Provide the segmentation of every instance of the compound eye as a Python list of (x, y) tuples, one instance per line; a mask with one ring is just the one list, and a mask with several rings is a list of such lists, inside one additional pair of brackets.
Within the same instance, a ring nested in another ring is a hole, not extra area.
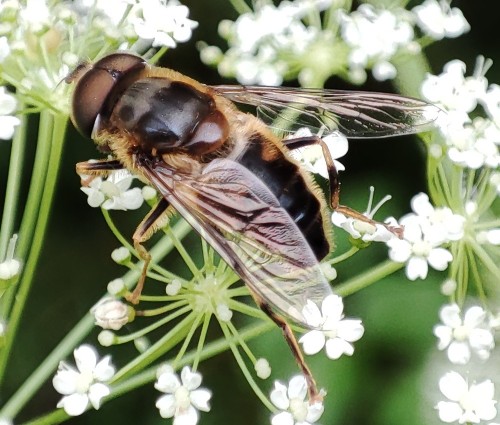
[[(72, 120), (76, 128), (84, 135), (90, 138), (97, 119), (102, 110), (109, 95), (120, 79), (128, 72), (144, 68), (147, 64), (141, 57), (126, 53), (114, 53), (105, 57), (98, 61), (92, 66), (83, 71), (81, 76), (76, 76), (77, 82), (73, 95), (72, 108)], [(74, 73), (79, 73), (78, 68)]]

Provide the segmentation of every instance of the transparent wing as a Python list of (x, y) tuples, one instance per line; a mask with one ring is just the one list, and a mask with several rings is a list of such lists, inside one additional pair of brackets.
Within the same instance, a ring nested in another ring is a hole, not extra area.
[(275, 310), (298, 324), (309, 327), (301, 311), (309, 299), (319, 305), (332, 291), (308, 243), (285, 209), (281, 208), (277, 199), (262, 181), (241, 164), (225, 159), (217, 159), (207, 165), (201, 175), (195, 177), (175, 174), (165, 163), (150, 163), (144, 158), (138, 158), (140, 165), (153, 184), (173, 207), (216, 249), (221, 256), (240, 276), (255, 295), (269, 304)]
[(271, 127), (281, 132), (292, 133), (302, 127), (310, 128), (313, 134), (335, 132), (340, 132), (350, 138), (379, 138), (420, 132), (428, 129), (441, 110), (436, 106), (421, 100), (394, 94), (373, 92), (331, 90), (276, 87), (222, 85), (213, 88), (232, 101), (256, 106), (258, 116)]

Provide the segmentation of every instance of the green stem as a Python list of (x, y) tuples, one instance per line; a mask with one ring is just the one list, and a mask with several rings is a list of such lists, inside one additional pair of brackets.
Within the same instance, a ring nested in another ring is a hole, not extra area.
[[(84, 316), (74, 328), (54, 349), (39, 366), (18, 389), (0, 410), (0, 418), (9, 418), (13, 419), (54, 371), (57, 367), (60, 360), (66, 357), (92, 330), (94, 326), (94, 321), (92, 316)], [(173, 248), (172, 242), (166, 239), (162, 239), (152, 248), (150, 252), (155, 261), (159, 261), (169, 253)], [(186, 222), (182, 221), (174, 226), (174, 232), (181, 239), (188, 234), (191, 228)], [(127, 272), (123, 279), (126, 285), (129, 287), (138, 280), (139, 272), (134, 270)], [(67, 418), (65, 413), (59, 410), (50, 414), (54, 422), (39, 422), (44, 424), (58, 423)]]
[[(49, 165), (49, 159), (51, 146), (52, 120), (52, 115), (45, 113), (44, 119), (40, 118), (37, 145), (35, 158), (28, 196), (24, 209), (16, 251), (16, 256), (25, 263), (32, 242), (39, 211), (39, 207), (43, 193), (46, 176)], [(2, 308), (4, 317), (8, 317), (19, 286), (6, 291), (2, 301)], [(0, 355), (0, 383), (2, 380), (2, 358), (5, 352), (4, 350)]]
[[(29, 252), (12, 309), (12, 313), (9, 319), (9, 325), (0, 359), (0, 382), (2, 382), (5, 373), (8, 360), (31, 286), (34, 279), (35, 270), (41, 253), (47, 227), (49, 220), (61, 159), (62, 150), (64, 142), (64, 134), (68, 120), (68, 116), (62, 115), (54, 116), (47, 112), (43, 112), (40, 117), (41, 122), (48, 121), (47, 125), (51, 131), (47, 133), (48, 139), (39, 141), (50, 146), (50, 152), (48, 160), (47, 171), (44, 181), (40, 204), (33, 210), (38, 211), (37, 218), (35, 224), (32, 241)], [(19, 251), (27, 249), (19, 243)], [(36, 212), (26, 211), (29, 214), (36, 214)]]
[(343, 297), (353, 294), (370, 285), (395, 272), (404, 267), (404, 263), (398, 263), (388, 260), (375, 267), (341, 284), (334, 287), (334, 292)]

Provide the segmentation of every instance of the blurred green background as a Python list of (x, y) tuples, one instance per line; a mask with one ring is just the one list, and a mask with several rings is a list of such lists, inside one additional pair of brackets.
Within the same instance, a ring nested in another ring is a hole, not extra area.
[[(357, 343), (354, 357), (330, 362), (321, 355), (308, 359), (321, 385), (329, 389), (326, 412), (320, 422), (326, 424), (422, 425), (421, 411), (433, 407), (421, 405), (422, 374), (436, 343), (431, 330), (437, 319), (438, 308), (445, 300), (438, 292), (443, 275), (431, 273), (426, 281), (409, 282), (401, 272), (345, 300), (347, 315), (362, 318), (366, 329), (365, 336)], [(89, 208), (73, 168), (76, 162), (98, 157), (92, 143), (84, 140), (74, 131), (70, 131), (64, 153), (63, 164), (50, 226), (36, 278), (17, 343), (14, 348), (8, 374), (8, 386), (0, 397), (0, 405), (10, 395), (104, 292), (107, 282), (122, 274), (124, 269), (111, 262), (110, 253), (118, 245), (98, 210)], [(426, 190), (424, 149), (414, 137), (351, 143), (349, 153), (342, 161), (348, 170), (342, 174), (342, 203), (361, 210), (365, 209), (369, 185), (375, 185), (377, 200), (389, 192), (394, 199), (384, 206), (379, 217), (390, 215), (399, 216), (409, 211), (409, 201), (414, 194)], [(231, 354), (226, 353), (202, 364), (200, 369), (204, 376), (204, 385), (213, 390), (212, 412), (201, 417), (201, 424), (237, 423), (243, 425), (269, 423), (268, 414), (247, 385)], [(470, 33), (458, 39), (440, 41), (426, 50), (434, 72), (439, 74), (447, 61), (457, 58), (467, 63), (468, 75), (472, 72), (478, 54), (498, 59), (498, 2), (490, 0), (479, 2), (454, 2), (464, 13), (472, 28)], [(222, 83), (217, 73), (200, 62), (195, 43), (200, 40), (224, 46), (217, 34), (217, 23), (224, 18), (233, 19), (237, 16), (225, 0), (200, 1), (183, 1), (191, 9), (191, 17), (200, 23), (191, 41), (166, 54), (163, 64), (209, 84)], [(68, 422), (75, 425), (121, 423), (164, 424), (154, 405), (159, 393), (150, 385), (103, 406), (99, 412), (92, 411)], [(287, 379), (298, 370), (290, 353), (278, 330), (250, 343), (256, 354), (268, 358), (273, 368), (272, 378)], [(338, 282), (342, 282), (362, 270), (386, 258), (386, 248), (373, 246), (338, 267)], [(54, 409), (59, 397), (49, 381), (15, 423)], [(112, 214), (125, 233), (131, 236), (135, 227), (147, 210), (145, 206), (140, 211)], [(10, 144), (3, 141), (0, 145), (0, 200), (4, 197)], [(122, 365), (132, 354), (132, 346), (98, 350), (112, 353), (115, 365)], [(500, 61), (496, 61), (487, 75), (490, 82), (500, 82)], [(363, 89), (391, 91), (391, 86), (370, 80)], [(347, 247), (343, 233), (336, 230), (339, 253)], [(328, 83), (331, 88), (348, 88), (343, 82), (334, 79)], [(31, 164), (27, 162), (23, 190), (25, 196)], [(97, 346), (95, 331), (87, 341)], [(263, 383), (267, 393), (272, 385), (271, 379)], [(197, 237), (191, 239), (198, 248)], [(35, 145), (29, 150), (33, 156)]]

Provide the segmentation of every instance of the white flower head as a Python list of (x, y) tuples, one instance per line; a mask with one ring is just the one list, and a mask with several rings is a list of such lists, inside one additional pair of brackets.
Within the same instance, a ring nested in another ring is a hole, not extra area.
[(434, 327), (434, 334), (439, 339), (438, 344), (438, 349), (443, 350), (447, 349), (447, 355), (450, 361), (455, 364), (464, 364), (468, 363), (471, 357), (471, 352), (474, 352), (480, 359), (485, 360), (489, 358), (491, 351), (495, 345), (493, 332), (489, 324), (487, 312), (481, 306), (473, 306), (466, 310), (462, 319), (460, 306), (454, 304), (442, 306), (440, 313), (440, 317), (443, 324)]
[(307, 384), (303, 375), (296, 375), (290, 379), (288, 387), (279, 381), (275, 381), (274, 389), (270, 392), (270, 401), (282, 411), (272, 416), (271, 421), (271, 425), (311, 425), (318, 421), (324, 410), (323, 402), (315, 402), (311, 403), (306, 400), (307, 394)]
[(421, 92), (424, 98), (436, 104), (446, 111), (461, 111), (467, 113), (473, 111), (476, 107), (479, 99), (483, 99), (487, 88), (488, 82), (484, 75), (485, 71), (484, 66), (484, 61), (478, 60), (473, 76), (465, 77), (466, 66), (465, 63), (459, 60), (453, 60), (444, 65), (444, 71), (438, 76), (428, 74), (421, 87)]
[(64, 409), (67, 414), (71, 416), (77, 416), (83, 413), (87, 408), (89, 403), (96, 409), (100, 408), (100, 403), (102, 398), (110, 394), (109, 387), (102, 383), (107, 381), (114, 375), (115, 371), (114, 367), (110, 364), (110, 356), (106, 356), (98, 362), (97, 354), (94, 348), (88, 345), (83, 345), (74, 350), (74, 356), (76, 364), (76, 369), (64, 362), (60, 362), (58, 370), (53, 379), (53, 385), (57, 392), (63, 395), (57, 406)]
[(449, 401), (440, 401), (436, 406), (439, 416), (442, 421), (447, 423), (458, 422), (459, 424), (472, 423), (477, 424), (484, 420), (491, 420), (496, 416), (497, 412), (495, 405), (494, 394), (494, 385), (490, 379), (486, 380), (478, 384), (474, 383), (470, 385), (459, 373), (452, 371), (443, 376), (439, 382), (440, 391), (446, 396)]
[(393, 238), (386, 243), (389, 248), (389, 258), (393, 261), (401, 263), (406, 263), (406, 274), (409, 280), (424, 279), (427, 277), (429, 265), (436, 270), (442, 271), (446, 269), (453, 258), (452, 254), (446, 249), (440, 246), (443, 242), (438, 236), (431, 234), (425, 233), (421, 225), (421, 220), (416, 214), (408, 214), (401, 219), (399, 223), (404, 227), (403, 239)]
[(332, 294), (326, 297), (323, 301), (321, 307), (321, 312), (316, 304), (309, 300), (308, 301), (302, 312), (307, 324), (313, 329), (302, 336), (299, 341), (303, 346), (304, 352), (309, 355), (316, 354), (324, 347), (327, 355), (330, 359), (338, 359), (344, 354), (350, 356), (353, 354), (354, 350), (352, 343), (360, 339), (364, 332), (364, 328), (360, 319), (345, 319), (343, 311), (343, 302), (340, 296)]
[[(87, 202), (92, 207), (101, 207), (107, 210), (132, 210), (140, 208), (144, 200), (142, 196), (142, 192), (140, 188), (130, 188), (134, 178), (127, 170), (118, 170), (113, 172), (104, 180), (100, 177), (91, 178), (90, 182), (86, 185), (80, 188), (88, 197)], [(85, 177), (82, 177), (85, 182)]]
[(180, 379), (171, 367), (165, 366), (159, 370), (157, 381), (154, 388), (166, 394), (157, 399), (156, 406), (160, 410), (160, 415), (164, 418), (174, 418), (173, 425), (193, 425), (197, 424), (199, 417), (198, 411), (208, 412), (210, 410), (209, 401), (211, 397), (211, 392), (204, 388), (200, 388), (202, 377), (200, 373), (191, 371), (190, 367), (186, 366), (181, 371)]
[[(370, 222), (347, 216), (340, 212), (334, 211), (332, 214), (332, 222), (335, 226), (340, 227), (350, 234), (353, 239), (360, 239), (364, 242), (378, 241), (379, 242), (386, 242), (396, 236), (394, 233), (398, 226), (396, 221), (392, 216), (385, 220), (385, 225), (374, 221)], [(363, 214), (367, 219), (372, 220), (375, 214), (383, 204), (392, 197), (388, 196), (385, 197), (376, 205), (372, 209), (374, 191), (374, 187), (371, 185), (369, 199), (367, 209)]]
[(435, 207), (431, 204), (428, 195), (421, 193), (414, 196), (411, 201), (411, 207), (420, 220), (420, 224), (424, 233), (433, 234), (434, 239), (438, 241), (440, 240), (444, 242), (460, 240), (464, 234), (464, 229), (465, 217), (458, 214), (454, 214), (450, 208), (446, 207)]
[(451, 9), (449, 0), (426, 0), (421, 4), (411, 10), (415, 15), (417, 23), (423, 32), (436, 40), (440, 40), (445, 37), (454, 38), (459, 36), (469, 31), (470, 27), (461, 10), (455, 7)]
[(396, 70), (389, 60), (401, 49), (407, 49), (414, 44), (413, 40), (414, 34), (408, 13), (403, 9), (391, 11), (383, 9), (379, 10), (370, 4), (366, 3), (359, 6), (357, 10), (348, 15), (344, 14), (341, 20), (341, 36), (351, 49), (349, 56), (349, 65), (353, 69), (372, 67), (374, 77), (380, 80), (395, 78)]
[(198, 22), (188, 19), (189, 10), (186, 6), (182, 5), (176, 0), (145, 0), (140, 2), (140, 9), (138, 12), (138, 16), (134, 23), (134, 27), (135, 31), (140, 38), (147, 40), (152, 40), (152, 47), (166, 46), (171, 48), (176, 47), (176, 42), (186, 42), (191, 38), (192, 30), (198, 26)]

